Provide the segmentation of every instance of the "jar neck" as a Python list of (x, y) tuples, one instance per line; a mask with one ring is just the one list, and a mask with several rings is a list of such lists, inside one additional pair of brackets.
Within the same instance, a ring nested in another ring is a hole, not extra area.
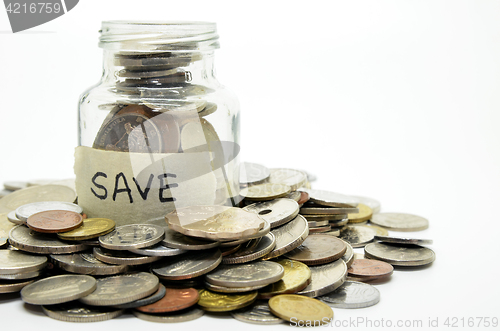
[(146, 85), (153, 85), (156, 87), (167, 87), (173, 83), (187, 83), (204, 85), (206, 86), (218, 83), (215, 76), (214, 55), (214, 51), (199, 52), (167, 53), (169, 52), (157, 53), (122, 53), (118, 51), (104, 50), (103, 70), (102, 81), (108, 85), (117, 85), (137, 82), (139, 86)]

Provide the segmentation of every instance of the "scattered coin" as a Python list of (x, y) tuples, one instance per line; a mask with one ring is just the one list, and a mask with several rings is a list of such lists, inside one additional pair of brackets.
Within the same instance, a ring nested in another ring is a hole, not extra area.
[(195, 206), (191, 207), (180, 208), (173, 212), (166, 215), (166, 220), (170, 228), (186, 235), (215, 240), (235, 240), (248, 235), (256, 233), (264, 226), (264, 222), (262, 218), (256, 214), (245, 211), (239, 208), (222, 206)]
[(176, 323), (189, 321), (194, 320), (204, 315), (204, 311), (202, 309), (194, 308), (189, 308), (178, 312), (159, 314), (146, 314), (135, 310), (131, 312), (138, 318), (147, 321), (153, 322), (164, 323)]
[(255, 185), (245, 188), (240, 191), (240, 195), (244, 197), (247, 201), (264, 201), (271, 200), (284, 197), (291, 192), (291, 187), (287, 185), (283, 184), (273, 183), (267, 183), (263, 184)]
[(359, 247), (363, 247), (367, 244), (373, 240), (376, 233), (375, 230), (371, 229), (367, 227), (355, 226), (346, 226), (340, 230), (340, 238), (348, 242), (351, 246), (355, 248)]
[(416, 245), (405, 245), (385, 243), (372, 243), (365, 246), (365, 257), (367, 258), (381, 260), (395, 266), (420, 266), (432, 263), (435, 259), (435, 254), (431, 249)]
[(14, 192), (14, 191), (3, 189), (4, 190), (0, 190), (0, 198), (2, 198)]
[(329, 225), (329, 221), (327, 220), (322, 220), (320, 221), (308, 221), (308, 224), (309, 228), (314, 227), (319, 227)]
[(9, 232), (9, 243), (13, 246), (21, 250), (28, 252), (40, 254), (65, 254), (83, 251), (89, 248), (89, 245), (78, 243), (69, 243), (59, 240), (50, 234), (38, 233), (30, 229), (23, 225), (18, 225)]
[(193, 288), (166, 288), (166, 295), (160, 300), (148, 305), (141, 306), (135, 309), (144, 313), (154, 314), (178, 311), (188, 308), (192, 306), (198, 302), (199, 296), (198, 291)]
[(347, 247), (345, 242), (333, 236), (327, 235), (319, 235), (308, 236), (302, 244), (293, 250), (283, 255), (287, 258), (301, 262), (307, 265), (315, 265), (328, 263), (337, 260), (345, 254)]
[(81, 323), (105, 321), (119, 316), (123, 314), (124, 310), (107, 307), (97, 307), (87, 306), (77, 301), (73, 301), (62, 304), (43, 306), (42, 307), (43, 312), (49, 317), (60, 321)]
[(231, 315), (236, 319), (240, 321), (248, 323), (265, 325), (274, 324), (280, 324), (284, 322), (282, 319), (277, 317), (270, 312), (269, 306), (267, 302), (256, 301), (251, 305), (241, 309), (235, 311), (231, 311)]
[(389, 277), (393, 272), (394, 268), (391, 264), (378, 260), (360, 259), (353, 261), (351, 266), (348, 270), (348, 276), (355, 277), (366, 280), (372, 280)]
[(340, 259), (333, 262), (321, 265), (314, 266), (310, 266), (311, 274), (311, 281), (309, 285), (301, 291), (296, 294), (298, 294), (310, 297), (315, 297), (323, 295), (332, 291), (339, 287), (346, 280), (347, 274), (347, 267), (345, 263), (342, 259)]
[(140, 255), (127, 251), (110, 250), (100, 247), (94, 247), (93, 252), (94, 257), (102, 262), (111, 264), (122, 265), (141, 265), (151, 263), (159, 260), (163, 257), (159, 256), (154, 256)]
[(18, 218), (17, 217), (15, 211), (12, 211), (7, 214), (7, 216), (8, 220), (13, 223), (18, 225), (22, 224), (26, 224), (26, 222), (21, 220)]
[(250, 235), (245, 236), (238, 240), (224, 241), (220, 242), (220, 247), (225, 247), (232, 246), (245, 243), (252, 239), (256, 239), (261, 238), (270, 233), (270, 223), (264, 220), (263, 219), (264, 226), (257, 233)]
[(26, 286), (21, 291), (21, 297), (24, 302), (36, 305), (49, 305), (62, 303), (72, 301), (83, 297), (93, 292), (96, 288), (96, 280), (92, 276), (84, 275), (58, 275), (41, 279)]
[(393, 231), (420, 231), (428, 228), (429, 224), (428, 220), (422, 217), (416, 215), (400, 213), (379, 213), (372, 216), (371, 222), (375, 224), (386, 228)]
[(302, 194), (300, 194), (305, 192), (296, 191), (292, 191), (284, 197), (284, 198), (293, 200), (297, 202), (297, 203), (301, 200), (302, 196)]
[(242, 244), (238, 244), (234, 246), (220, 247), (222, 257), (224, 257), (228, 255), (232, 254), (238, 251), (242, 246)]
[(292, 250), (300, 245), (307, 237), (309, 232), (307, 222), (303, 216), (299, 215), (291, 221), (283, 225), (272, 230), (271, 233), (275, 236), (276, 240), (276, 245), (273, 251), (266, 255), (263, 259), (270, 259), (284, 254)]
[(362, 227), (366, 227), (376, 232), (376, 235), (384, 236), (388, 236), (389, 234), (387, 230), (387, 229), (384, 228), (370, 223), (368, 224), (359, 224), (355, 223), (357, 224), (350, 224), (353, 225)]
[(70, 231), (81, 226), (83, 222), (82, 216), (78, 213), (72, 211), (58, 210), (49, 210), (36, 213), (29, 216), (27, 220), (27, 225), (29, 228), (38, 232), (47, 233), (57, 233), (61, 232)]
[(95, 256), (90, 252), (81, 252), (81, 253), (53, 255), (50, 256), (54, 265), (66, 271), (74, 273), (92, 275), (113, 275), (129, 271), (130, 267), (127, 265), (117, 265), (104, 263), (95, 258)]
[(329, 221), (330, 226), (333, 228), (341, 228), (346, 225), (348, 224), (348, 218), (346, 218), (342, 219), (333, 221)]
[(353, 207), (355, 208), (359, 205), (359, 200), (350, 196), (338, 193), (328, 191), (320, 190), (315, 190), (302, 188), (299, 190), (308, 193), (310, 202), (313, 202), (319, 206), (342, 207), (349, 208)]
[(232, 264), (243, 263), (253, 261), (258, 259), (264, 256), (274, 249), (276, 245), (276, 241), (275, 237), (272, 233), (268, 233), (268, 234), (260, 238), (254, 239), (244, 244), (241, 244), (241, 248), (237, 251), (233, 253), (223, 257), (222, 263), (227, 264)]
[(100, 245), (105, 248), (113, 250), (125, 250), (142, 248), (152, 246), (164, 239), (164, 228), (162, 227), (151, 224), (130, 224), (128, 225), (124, 225), (116, 228), (111, 232), (105, 235), (99, 237)]
[(307, 177), (305, 173), (301, 171), (292, 169), (279, 168), (270, 169), (270, 175), (268, 179), (269, 183), (276, 184), (284, 184), (290, 186), (291, 190), (294, 191), (298, 189), (304, 185), (307, 181)]
[(174, 256), (182, 254), (188, 252), (185, 250), (178, 249), (166, 247), (161, 244), (157, 244), (155, 245), (150, 247), (135, 249), (129, 249), (130, 252), (140, 255), (149, 256)]
[(220, 245), (220, 241), (213, 241), (191, 237), (185, 235), (176, 231), (172, 230), (168, 228), (165, 228), (165, 237), (161, 243), (163, 245), (170, 248), (186, 250), (204, 250), (216, 247)]
[(25, 273), (29, 272), (38, 271), (44, 268), (47, 264), (47, 257), (43, 256), (39, 256), (27, 254), (20, 251), (2, 250), (0, 252), (0, 275), (6, 275), (20, 273)]
[(236, 310), (245, 307), (249, 305), (255, 301), (257, 297), (257, 291), (247, 293), (243, 294), (227, 294), (217, 293), (203, 289), (199, 291), (199, 298), (198, 305), (202, 307), (205, 311), (219, 312), (223, 312)]
[(318, 298), (320, 300), (332, 307), (337, 308), (353, 309), (358, 308), (363, 308), (375, 305), (380, 301), (380, 293), (374, 286), (359, 282), (351, 281), (347, 281), (338, 288), (336, 290)]
[(31, 279), (39, 277), (44, 274), (44, 270), (37, 270), (39, 271), (23, 272), (24, 273), (8, 274), (0, 275), (0, 279), (5, 280), (20, 280)]
[(222, 262), (222, 256), (220, 250), (215, 249), (197, 252), (189, 252), (180, 256), (167, 260), (160, 261), (152, 266), (151, 271), (162, 279), (171, 280), (181, 280), (194, 278), (205, 274), (216, 268)]
[(30, 187), (16, 191), (1, 199), (0, 200), (0, 213), (7, 213), (23, 205), (30, 203), (42, 201), (55, 201), (74, 202), (76, 198), (76, 192), (67, 186), (57, 185), (44, 185), (38, 186)]
[(304, 322), (304, 326), (318, 326), (329, 323), (333, 318), (333, 310), (326, 304), (316, 299), (294, 294), (284, 294), (273, 297), (269, 301), (269, 307), (271, 312), (284, 320), (292, 323), (300, 321)]
[(227, 293), (240, 293), (249, 292), (261, 289), (268, 285), (257, 285), (253, 286), (237, 287), (230, 287), (212, 284), (205, 281), (203, 284), (205, 287), (207, 289), (214, 292)]
[(35, 280), (36, 279), (32, 279), (28, 280), (24, 280), (20, 281), (13, 280), (15, 281), (7, 280), (0, 280), (0, 294), (3, 293), (12, 293), (19, 292), (23, 289), (22, 288), (34, 282)]
[(69, 211), (74, 212), (78, 214), (83, 214), (83, 209), (79, 206), (71, 202), (57, 201), (40, 201), (38, 202), (28, 203), (17, 208), (15, 211), (17, 218), (21, 220), (26, 222), (30, 216), (41, 212), (58, 210), (61, 211)]
[(368, 220), (372, 217), (373, 213), (371, 208), (363, 203), (359, 203), (357, 207), (360, 210), (356, 213), (349, 213), (348, 215), (349, 223), (359, 223), (364, 222)]
[(8, 247), (9, 243), (8, 242), (8, 237), (0, 237), (0, 249)]
[(309, 227), (309, 233), (312, 234), (319, 234), (332, 231), (331, 230), (331, 226), (329, 225), (325, 225), (327, 226), (313, 227)]
[(229, 287), (242, 287), (263, 285), (267, 285), (275, 282), (281, 279), (284, 274), (284, 267), (278, 263), (267, 261), (255, 261), (239, 265), (221, 265), (216, 269), (205, 276), (205, 280), (211, 284)]
[(270, 223), (271, 228), (274, 228), (286, 223), (296, 217), (299, 211), (299, 206), (297, 202), (293, 200), (284, 198), (274, 199), (274, 200), (256, 203), (247, 206), (242, 209), (257, 214)]
[[(345, 254), (342, 257), (348, 268), (351, 266), (354, 260), (354, 252), (352, 246), (348, 243), (344, 241), (346, 244), (347, 249), (346, 250)], [(342, 240), (341, 238), (340, 240)]]
[(381, 235), (375, 235), (374, 239), (383, 242), (401, 244), (406, 244), (425, 245), (429, 245), (433, 243), (433, 240), (427, 239), (410, 238), (396, 237)]
[(19, 181), (8, 181), (10, 182), (5, 182), (3, 183), (4, 187), (6, 190), (15, 191), (29, 187), (27, 186), (29, 185), (25, 182)]
[(301, 196), (299, 200), (297, 201), (300, 207), (301, 206), (305, 203), (308, 202), (310, 198), (308, 193), (306, 192), (304, 192), (300, 191)]
[(127, 303), (146, 297), (157, 291), (159, 286), (159, 281), (157, 277), (149, 273), (142, 272), (113, 276), (101, 278), (97, 279), (97, 287), (92, 293), (79, 299), (82, 303), (94, 306), (109, 306)]
[(166, 287), (162, 284), (160, 283), (157, 291), (151, 295), (141, 299), (128, 303), (113, 306), (114, 308), (125, 309), (135, 308), (144, 306), (155, 303), (165, 297), (165, 296), (167, 292)]
[(274, 261), (284, 267), (284, 276), (278, 281), (269, 285), (266, 287), (259, 290), (259, 299), (268, 299), (276, 295), (283, 294), (292, 294), (303, 290), (310, 282), (311, 276), (311, 272), (308, 266), (301, 262), (288, 259), (282, 259)]
[(301, 214), (308, 215), (337, 215), (342, 214), (355, 213), (359, 211), (357, 208), (351, 207), (320, 207), (315, 204), (312, 204), (308, 203), (303, 205), (300, 209), (299, 213)]
[(242, 162), (240, 165), (240, 184), (259, 184), (265, 181), (270, 176), (270, 172), (268, 168), (259, 164), (246, 162)]
[(79, 227), (73, 230), (66, 232), (62, 233), (58, 233), (58, 238), (65, 240), (86, 240), (96, 238), (100, 236), (104, 235), (112, 231), (115, 227), (115, 222), (112, 220), (104, 218), (87, 218), (83, 220), (83, 224)]

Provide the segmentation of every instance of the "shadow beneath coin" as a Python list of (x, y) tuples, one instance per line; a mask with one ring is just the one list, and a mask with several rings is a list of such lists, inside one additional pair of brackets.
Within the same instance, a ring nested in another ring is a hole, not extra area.
[(40, 305), (34, 305), (26, 303), (24, 303), (24, 307), (29, 313), (40, 316), (45, 316), (45, 315)]
[(413, 271), (424, 270), (431, 267), (434, 264), (432, 263), (429, 264), (421, 266), (394, 266), (394, 270), (397, 271), (402, 271), (406, 272), (409, 271)]
[(225, 319), (233, 319), (229, 312), (213, 312), (205, 311), (205, 316), (208, 316), (220, 319), (220, 318)]
[(18, 292), (14, 293), (6, 293), (0, 294), (0, 304), (15, 301), (20, 299), (20, 293)]
[(371, 285), (379, 285), (387, 283), (392, 279), (392, 276), (387, 276), (389, 277), (384, 277), (379, 279), (369, 280), (362, 280), (358, 278), (352, 277), (347, 277), (347, 280), (350, 281), (354, 281), (364, 283)]

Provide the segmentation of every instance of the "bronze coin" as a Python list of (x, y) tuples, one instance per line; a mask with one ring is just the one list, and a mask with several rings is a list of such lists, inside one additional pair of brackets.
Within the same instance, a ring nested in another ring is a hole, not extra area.
[(392, 265), (383, 261), (366, 259), (355, 259), (352, 264), (348, 271), (349, 276), (362, 278), (367, 277), (371, 279), (381, 278), (390, 276), (393, 272), (394, 269)]
[(70, 211), (60, 210), (50, 210), (33, 214), (27, 218), (27, 224), (29, 228), (38, 232), (49, 233), (53, 233), (66, 232), (75, 229), (79, 227), (83, 224), (83, 217), (79, 213)]
[(302, 192), (301, 190), (300, 195), (301, 193), (300, 199), (296, 202), (300, 205), (301, 205), (308, 201), (309, 199), (309, 194), (306, 192)]
[(150, 313), (154, 314), (159, 313), (164, 313), (178, 311), (192, 306), (197, 303), (199, 299), (199, 295), (197, 290), (193, 288), (168, 288), (167, 286), (165, 296), (157, 302), (147, 305), (140, 307), (135, 308), (135, 309), (145, 313)]

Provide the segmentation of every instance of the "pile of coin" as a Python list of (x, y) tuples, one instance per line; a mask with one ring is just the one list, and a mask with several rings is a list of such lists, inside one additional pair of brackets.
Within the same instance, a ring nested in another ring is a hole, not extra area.
[[(43, 311), (51, 318), (75, 322), (104, 321), (128, 312), (143, 320), (165, 323), (187, 321), (198, 318), (206, 312), (228, 313), (239, 321), (260, 324), (274, 324), (297, 319), (308, 321), (314, 326), (326, 323), (333, 318), (332, 308), (363, 308), (379, 303), (380, 295), (374, 284), (390, 281), (395, 266), (417, 266), (429, 264), (435, 259), (434, 251), (421, 245), (433, 244), (431, 240), (389, 236), (388, 231), (418, 231), (428, 227), (428, 221), (416, 215), (389, 213), (380, 213), (380, 204), (376, 200), (311, 189), (309, 177), (305, 172), (292, 169), (269, 169), (257, 164), (245, 164), (245, 176), (240, 179), (242, 200), (240, 207), (216, 206), (195, 206), (180, 208), (164, 217), (142, 224), (116, 226), (112, 220), (87, 218), (74, 202), (77, 196), (65, 185), (44, 185), (17, 189), (0, 200), (0, 229), (8, 234), (8, 242), (0, 252), (0, 293), (19, 292), (26, 303), (42, 306)], [(365, 258), (358, 258), (355, 249), (363, 248)]]

